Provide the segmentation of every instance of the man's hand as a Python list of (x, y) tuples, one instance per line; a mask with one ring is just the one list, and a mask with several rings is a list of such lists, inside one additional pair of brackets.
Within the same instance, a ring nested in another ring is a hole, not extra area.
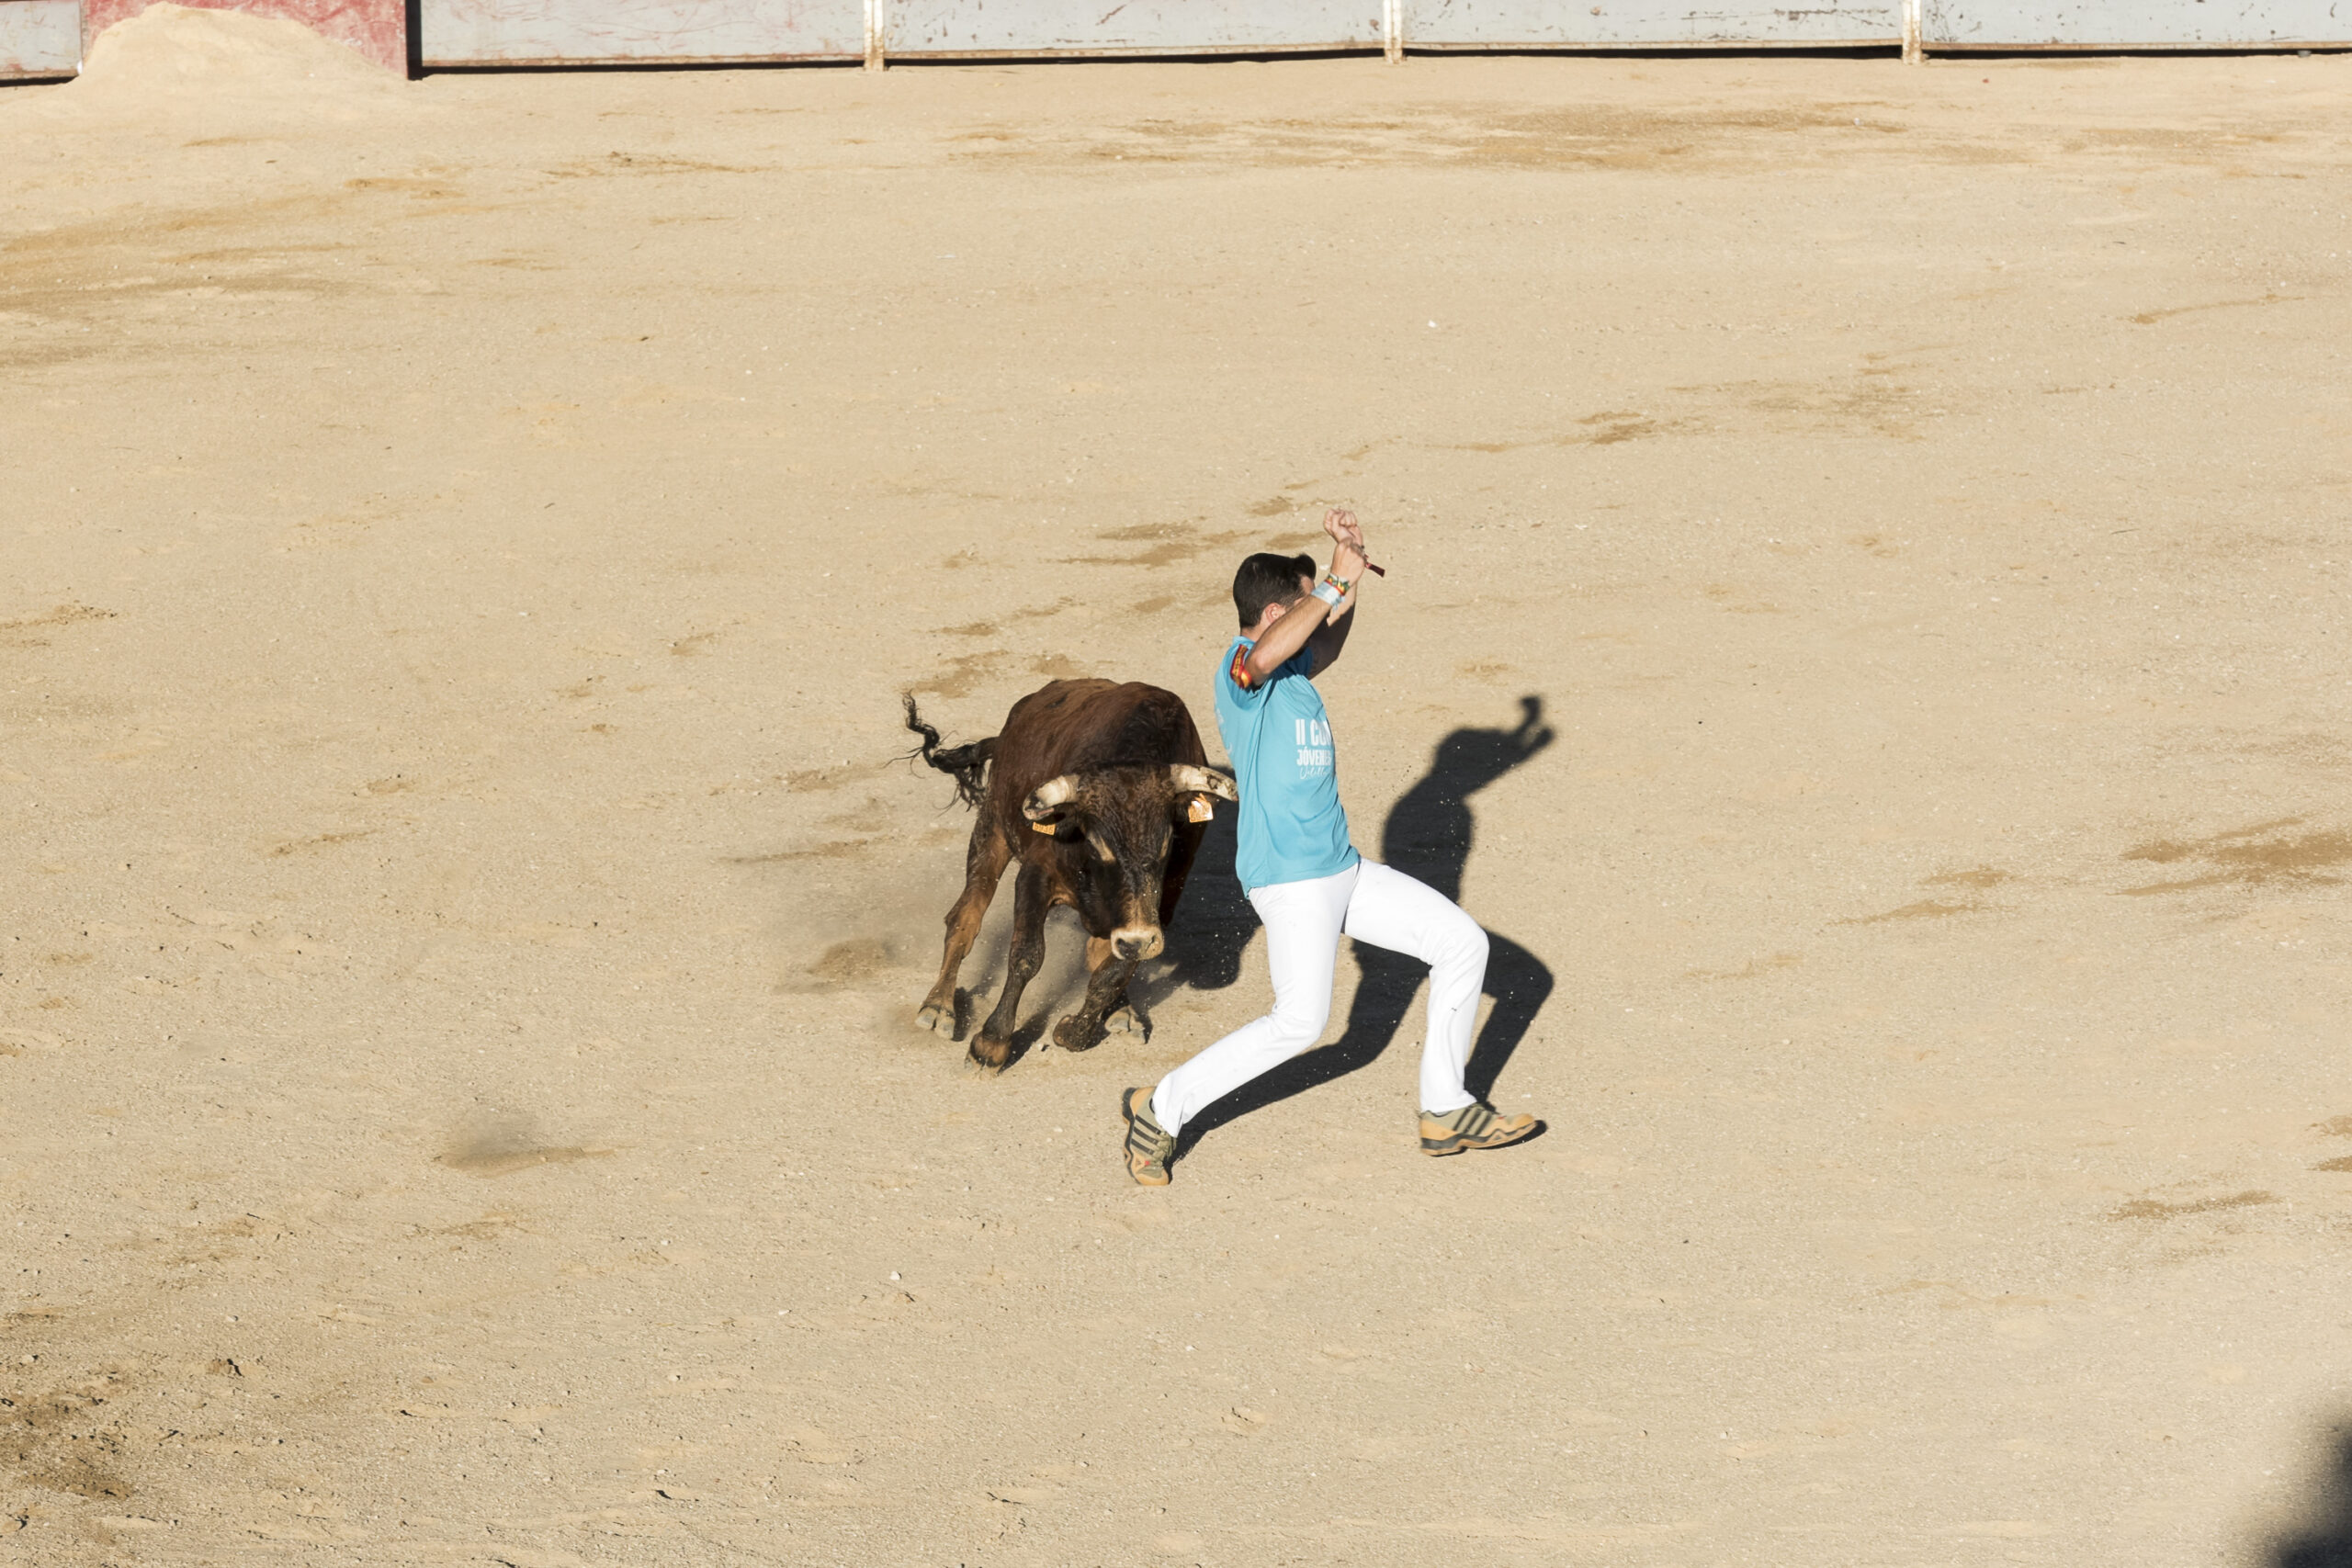
[(1353, 513), (1344, 508), (1330, 508), (1323, 522), (1324, 531), (1336, 542), (1331, 569), (1333, 574), (1353, 582), (1363, 575), (1368, 561), (1363, 531)]

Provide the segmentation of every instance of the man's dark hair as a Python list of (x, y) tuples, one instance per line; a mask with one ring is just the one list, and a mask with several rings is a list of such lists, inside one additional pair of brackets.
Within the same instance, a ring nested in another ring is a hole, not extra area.
[(1317, 571), (1313, 557), (1304, 554), (1287, 557), (1271, 552), (1258, 552), (1246, 558), (1238, 570), (1231, 588), (1241, 630), (1247, 631), (1257, 623), (1268, 605), (1277, 604), (1289, 604), (1303, 596), (1298, 583), (1301, 577), (1312, 579)]

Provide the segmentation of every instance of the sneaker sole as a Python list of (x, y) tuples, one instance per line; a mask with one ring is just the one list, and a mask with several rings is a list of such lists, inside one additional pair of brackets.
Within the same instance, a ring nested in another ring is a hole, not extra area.
[(1420, 1139), (1421, 1152), (1433, 1157), (1441, 1157), (1476, 1150), (1505, 1147), (1532, 1136), (1544, 1126), (1540, 1120), (1518, 1131), (1505, 1134), (1487, 1134), (1479, 1138), (1457, 1134), (1435, 1140), (1425, 1136)]

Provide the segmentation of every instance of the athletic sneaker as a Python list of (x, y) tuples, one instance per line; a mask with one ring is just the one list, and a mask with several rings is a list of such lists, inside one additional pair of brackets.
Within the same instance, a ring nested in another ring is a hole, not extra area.
[(1475, 1102), (1457, 1111), (1441, 1115), (1424, 1111), (1419, 1119), (1420, 1148), (1432, 1157), (1453, 1155), (1470, 1150), (1497, 1148), (1520, 1141), (1535, 1132), (1542, 1124), (1535, 1117), (1523, 1113), (1503, 1118), (1484, 1102)]
[(1123, 1096), (1122, 1112), (1128, 1125), (1125, 1142), (1125, 1157), (1131, 1179), (1140, 1186), (1167, 1186), (1170, 1179), (1167, 1163), (1174, 1151), (1175, 1138), (1160, 1127), (1150, 1111), (1150, 1088), (1128, 1089)]

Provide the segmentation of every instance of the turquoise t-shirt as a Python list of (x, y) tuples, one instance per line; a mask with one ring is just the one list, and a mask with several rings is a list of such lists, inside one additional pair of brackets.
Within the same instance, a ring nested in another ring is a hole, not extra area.
[(1358, 862), (1337, 787), (1332, 734), (1324, 705), (1310, 678), (1312, 653), (1303, 650), (1254, 689), (1240, 685), (1234, 674), (1252, 643), (1238, 637), (1227, 650), (1216, 677), (1216, 712), (1221, 738), (1236, 770), (1238, 787), (1237, 873), (1245, 890), (1337, 874)]

